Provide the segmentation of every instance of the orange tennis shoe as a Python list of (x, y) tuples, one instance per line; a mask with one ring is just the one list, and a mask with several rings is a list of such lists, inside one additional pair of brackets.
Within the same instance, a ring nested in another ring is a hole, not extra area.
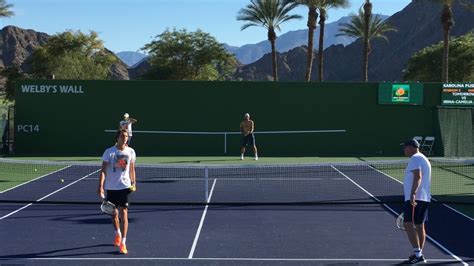
[(128, 252), (128, 251), (125, 244), (123, 243), (121, 243), (120, 246), (119, 252), (122, 254), (127, 254)]
[(121, 236), (120, 234), (116, 234), (114, 241), (114, 246), (118, 246), (116, 247), (120, 246), (121, 242), (122, 238), (121, 240)]

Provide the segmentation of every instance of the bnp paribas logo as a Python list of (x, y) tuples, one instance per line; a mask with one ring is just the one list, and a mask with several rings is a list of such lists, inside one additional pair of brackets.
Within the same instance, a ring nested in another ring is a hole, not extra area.
[(410, 102), (410, 85), (408, 84), (393, 84), (392, 87), (392, 102)]

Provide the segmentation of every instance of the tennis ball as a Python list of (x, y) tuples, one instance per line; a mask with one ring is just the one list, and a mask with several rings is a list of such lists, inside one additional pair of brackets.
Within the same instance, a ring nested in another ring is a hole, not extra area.
[(34, 171), (37, 172), (37, 169), (35, 167)]
[(60, 179), (60, 182), (63, 183), (64, 183), (64, 179)]

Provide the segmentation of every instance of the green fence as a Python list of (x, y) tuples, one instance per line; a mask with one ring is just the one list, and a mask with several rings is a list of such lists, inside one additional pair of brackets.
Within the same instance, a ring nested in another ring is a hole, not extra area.
[[(113, 134), (103, 131), (117, 129), (123, 114), (127, 112), (139, 121), (133, 126), (136, 131), (180, 131), (225, 132), (238, 131), (244, 113), (250, 113), (258, 131), (291, 131), (341, 129), (346, 133), (322, 133), (257, 135), (257, 145), (261, 156), (339, 156), (370, 155), (377, 156), (402, 155), (399, 143), (416, 135), (433, 135), (438, 127), (436, 109), (440, 102), (440, 84), (424, 84), (424, 105), (378, 105), (378, 83), (322, 83), (248, 82), (126, 81), (96, 81), (26, 80), (17, 85), (16, 98), (16, 154), (27, 155), (100, 155), (106, 147), (113, 145)], [(224, 135), (182, 135), (134, 133), (132, 145), (140, 155), (223, 155)], [(240, 135), (227, 135), (227, 154), (234, 155), (239, 153)]]

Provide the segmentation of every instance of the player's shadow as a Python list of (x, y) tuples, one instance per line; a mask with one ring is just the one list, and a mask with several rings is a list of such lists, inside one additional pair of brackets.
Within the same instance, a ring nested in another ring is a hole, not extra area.
[[(98, 225), (107, 224), (111, 224), (111, 217), (107, 216), (102, 217), (98, 218), (96, 217), (86, 218), (85, 219), (83, 215), (71, 215), (67, 216), (63, 216), (59, 218), (55, 218), (54, 220), (59, 221), (63, 221), (72, 222), (80, 224), (91, 224)], [(128, 223), (133, 223), (135, 222), (135, 218), (131, 218), (129, 217), (128, 221), (130, 222)]]
[[(69, 220), (76, 222), (80, 224), (111, 224), (111, 218), (107, 217), (103, 218), (89, 218), (85, 219)], [(131, 224), (135, 222), (135, 219), (129, 217), (127, 221)]]
[(142, 180), (138, 182), (141, 183), (145, 183), (143, 184), (154, 183), (161, 183), (159, 184), (168, 183), (175, 183), (179, 181), (175, 180), (168, 180), (160, 179), (162, 180), (155, 179), (151, 179), (149, 180)]
[(103, 254), (101, 255), (108, 254), (112, 255), (120, 253), (118, 251), (86, 252), (77, 252), (65, 254), (55, 254), (57, 253), (73, 251), (78, 251), (86, 249), (91, 249), (103, 247), (115, 247), (111, 244), (102, 244), (98, 245), (95, 245), (78, 247), (72, 248), (60, 249), (42, 252), (34, 253), (26, 253), (22, 254), (8, 255), (0, 256), (0, 259), (13, 259), (36, 258), (53, 258), (62, 257), (81, 256), (90, 255)]
[[(83, 214), (72, 214), (70, 215), (60, 215), (55, 217), (50, 220), (54, 221), (58, 221), (73, 222), (79, 224), (92, 224), (96, 225), (111, 224), (111, 216), (110, 216), (103, 214), (98, 214), (100, 215), (94, 214), (85, 215)], [(135, 218), (130, 218), (129, 216), (129, 223), (133, 223), (135, 222)], [(52, 217), (48, 215), (44, 217)]]

